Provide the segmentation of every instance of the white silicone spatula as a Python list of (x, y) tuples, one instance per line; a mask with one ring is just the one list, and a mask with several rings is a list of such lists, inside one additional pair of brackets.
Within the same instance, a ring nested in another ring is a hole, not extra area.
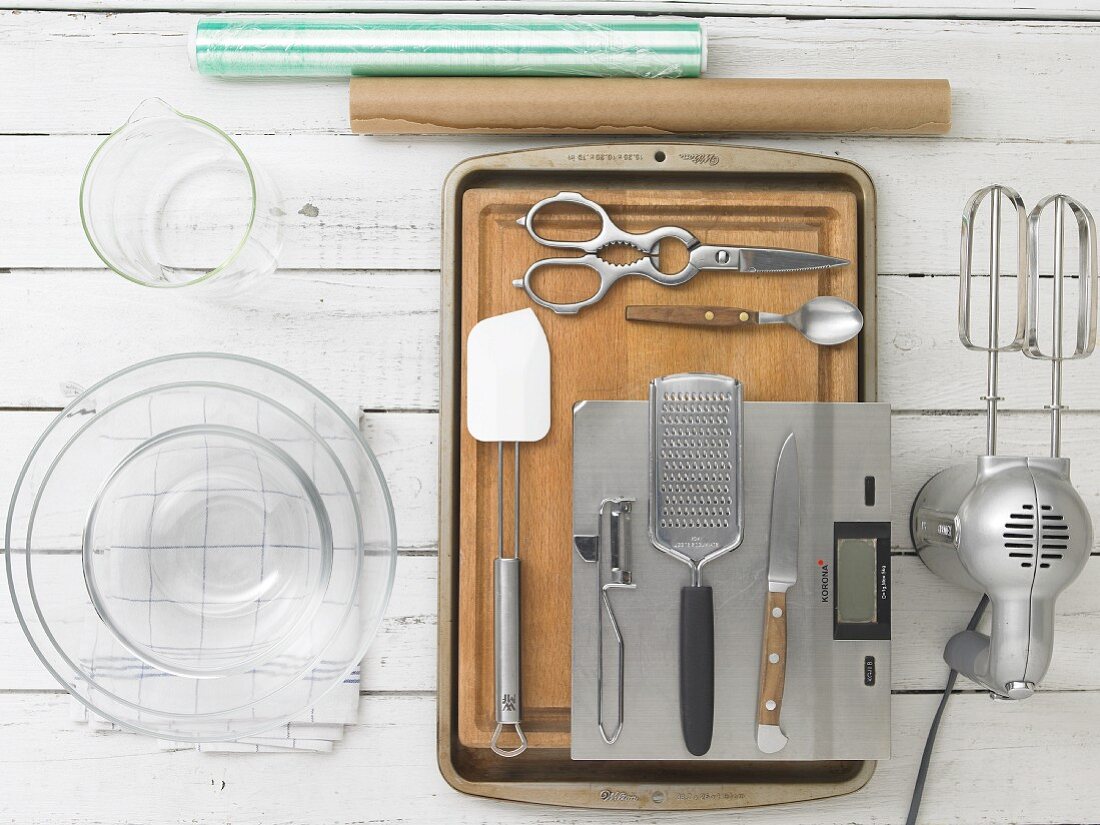
[(547, 338), (533, 310), (522, 310), (484, 319), (474, 326), (467, 340), (467, 427), (473, 438), (485, 442), (531, 442), (540, 440), (547, 434), (550, 424), (550, 362)]
[[(544, 330), (531, 308), (483, 319), (469, 333), (466, 352), (466, 402), (467, 428), (475, 440), (497, 443), (498, 447), (498, 555), (494, 562), (494, 625), (495, 711), (496, 726), (490, 748), (501, 757), (518, 756), (528, 745), (521, 727), (520, 681), (520, 476), (519, 443), (539, 441), (548, 433), (550, 425), (550, 366), (549, 347)], [(513, 514), (513, 557), (504, 557), (503, 492), (503, 457), (505, 441), (514, 443)], [(519, 745), (509, 750), (497, 744), (504, 725), (514, 725)]]

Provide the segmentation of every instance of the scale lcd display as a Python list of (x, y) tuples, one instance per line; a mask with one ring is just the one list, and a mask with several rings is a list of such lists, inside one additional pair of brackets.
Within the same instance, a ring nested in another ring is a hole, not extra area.
[(822, 568), (822, 600), (831, 602), (833, 611), (833, 634), (835, 640), (890, 640), (890, 524), (886, 522), (838, 522), (834, 524), (833, 564)]
[(872, 623), (877, 620), (878, 589), (877, 584), (877, 541), (873, 538), (840, 538), (837, 543), (836, 554), (836, 602), (837, 620), (846, 624), (861, 624)]

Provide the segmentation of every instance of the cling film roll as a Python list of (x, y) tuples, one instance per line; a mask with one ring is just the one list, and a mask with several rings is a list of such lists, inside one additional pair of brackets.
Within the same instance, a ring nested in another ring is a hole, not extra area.
[(474, 76), (539, 76), (672, 78), (698, 76), (706, 69), (706, 31), (698, 21), (672, 19), (543, 17), (418, 17), (343, 18), (339, 20), (280, 18), (201, 18), (192, 32), (189, 53), (193, 69), (204, 75), (227, 77)]

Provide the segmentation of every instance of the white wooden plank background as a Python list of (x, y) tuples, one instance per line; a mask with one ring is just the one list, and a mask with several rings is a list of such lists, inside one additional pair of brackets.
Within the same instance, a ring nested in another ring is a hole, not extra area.
[[(620, 14), (756, 15), (760, 14), (847, 18), (853, 17), (906, 18), (1051, 19), (1055, 20), (1096, 19), (1100, 12), (1095, 0), (1015, 0), (1008, 2), (981, 0), (966, 4), (944, 0), (909, 0), (902, 2), (887, 0), (812, 0), (806, 3), (782, 2), (738, 2), (734, 0), (220, 0), (173, 0), (155, 4), (157, 8), (208, 12), (225, 11), (313, 11), (412, 12), (430, 10), (485, 13), (490, 12)], [(9, 0), (13, 8), (105, 11), (148, 10), (153, 3), (141, 0)]]
[[(78, 389), (135, 360), (187, 349), (225, 350), (262, 357), (300, 373), (359, 419), (389, 478), (396, 504), (402, 555), (389, 616), (367, 660), (362, 722), (333, 755), (272, 757), (165, 754), (137, 737), (92, 735), (70, 725), (61, 696), (23, 640), (6, 594), (0, 600), (0, 820), (22, 823), (304, 822), (535, 823), (642, 822), (646, 817), (495, 803), (455, 794), (437, 775), (434, 754), (437, 504), (439, 186), (448, 168), (469, 155), (552, 143), (544, 139), (376, 139), (347, 135), (344, 82), (230, 82), (199, 79), (188, 70), (184, 43), (197, 9), (286, 9), (287, 0), (34, 0), (19, 11), (0, 11), (0, 448), (0, 500), (6, 501), (23, 458), (53, 413)], [(944, 0), (814, 0), (808, 3), (565, 1), (574, 10), (728, 15), (708, 18), (714, 74), (749, 76), (944, 76), (955, 89), (955, 127), (948, 137), (910, 139), (764, 136), (735, 142), (836, 154), (862, 163), (876, 181), (879, 197), (879, 394), (894, 405), (896, 599), (894, 751), (866, 790), (842, 799), (727, 815), (732, 822), (901, 823), (924, 734), (945, 671), (938, 652), (971, 611), (976, 597), (936, 580), (911, 553), (905, 522), (908, 502), (929, 473), (974, 453), (982, 443), (980, 357), (962, 352), (953, 329), (958, 212), (969, 191), (996, 179), (1015, 184), (1028, 200), (1064, 188), (1099, 210), (1100, 3), (1063, 0), (955, 3)], [(290, 217), (283, 269), (261, 289), (227, 303), (139, 290), (104, 271), (84, 241), (75, 207), (82, 167), (100, 139), (151, 94), (230, 129), (284, 191)], [(945, 722), (927, 793), (923, 822), (1083, 823), (1099, 821), (1100, 717), (1100, 559), (1094, 559), (1058, 604), (1056, 657), (1041, 695), (1018, 705), (991, 702), (964, 681)], [(1095, 519), (1100, 514), (1100, 361), (1068, 367), (1070, 413), (1065, 446)], [(1004, 364), (1005, 447), (1042, 451), (1045, 375), (1040, 367), (1011, 358)], [(377, 0), (294, 0), (293, 9), (372, 10)], [(448, 7), (474, 11), (542, 8), (512, 0), (453, 0)], [(670, 824), (716, 819), (715, 814), (662, 816)]]

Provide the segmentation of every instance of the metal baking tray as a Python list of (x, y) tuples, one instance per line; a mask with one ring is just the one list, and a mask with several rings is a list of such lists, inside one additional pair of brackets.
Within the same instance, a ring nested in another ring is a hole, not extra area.
[[(842, 185), (852, 192), (858, 203), (859, 303), (867, 321), (859, 345), (859, 400), (876, 401), (875, 192), (869, 176), (854, 163), (834, 158), (776, 150), (710, 144), (657, 142), (557, 147), (490, 155), (467, 160), (450, 172), (443, 189), (443, 251), (441, 297), (441, 367), (438, 760), (442, 776), (457, 790), (486, 797), (582, 807), (631, 810), (677, 810), (734, 808), (823, 798), (851, 792), (865, 785), (874, 771), (874, 761), (858, 760), (797, 762), (733, 761), (572, 761), (568, 747), (533, 749), (513, 760), (500, 759), (486, 748), (464, 746), (458, 736), (459, 484), (459, 449), (461, 430), (462, 205), (464, 192), (476, 187), (554, 187), (581, 191), (596, 186), (715, 187), (761, 183), (786, 188)], [(569, 565), (564, 554), (562, 576), (569, 576)]]

